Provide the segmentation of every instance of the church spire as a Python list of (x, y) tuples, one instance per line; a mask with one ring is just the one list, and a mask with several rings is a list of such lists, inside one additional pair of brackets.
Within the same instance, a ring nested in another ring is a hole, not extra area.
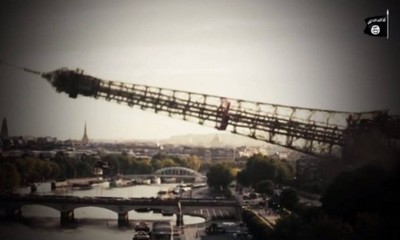
[(1, 129), (0, 136), (2, 138), (6, 138), (10, 137), (8, 135), (8, 129), (7, 122), (6, 118), (3, 118)]
[(87, 130), (86, 121), (85, 123), (84, 130), (84, 134), (81, 142), (83, 145), (87, 145), (89, 142), (89, 140), (87, 134)]

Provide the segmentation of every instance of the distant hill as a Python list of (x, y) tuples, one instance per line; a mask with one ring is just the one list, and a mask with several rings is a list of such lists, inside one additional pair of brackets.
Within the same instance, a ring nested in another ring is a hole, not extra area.
[(266, 146), (271, 145), (265, 142), (238, 135), (232, 134), (204, 134), (200, 135), (190, 134), (185, 135), (181, 135), (173, 136), (168, 139), (159, 141), (162, 144), (189, 145), (195, 146), (212, 147), (223, 147), (227, 146), (231, 147), (246, 146)]

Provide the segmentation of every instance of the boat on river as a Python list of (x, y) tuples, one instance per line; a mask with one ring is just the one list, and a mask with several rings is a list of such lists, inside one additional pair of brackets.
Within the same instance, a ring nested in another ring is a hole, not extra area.
[(141, 221), (140, 223), (135, 226), (135, 231), (138, 232), (148, 232), (146, 233), (150, 232), (150, 228), (149, 227), (145, 222)]
[(136, 233), (135, 234), (133, 238), (133, 240), (148, 240), (150, 239), (150, 235), (146, 232), (141, 231)]
[(156, 240), (160, 239), (165, 240), (173, 240), (173, 230), (172, 225), (170, 222), (166, 221), (156, 221), (154, 222), (153, 222), (151, 234), (150, 233), (151, 240)]

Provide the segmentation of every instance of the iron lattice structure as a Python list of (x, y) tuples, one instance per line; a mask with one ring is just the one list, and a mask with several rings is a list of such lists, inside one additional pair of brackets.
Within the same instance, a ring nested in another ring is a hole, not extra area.
[(263, 103), (177, 90), (155, 87), (144, 85), (102, 80), (91, 76), (85, 75), (79, 70), (74, 71), (66, 69), (61, 69), (40, 75), (47, 79), (58, 92), (64, 92), (74, 99), (79, 95), (97, 98), (102, 98), (108, 101), (113, 101), (143, 110), (147, 110), (172, 117), (231, 132), (306, 153), (319, 156), (340, 156), (344, 145), (349, 124), (353, 126), (357, 125), (363, 121), (372, 121), (385, 112), (379, 111), (356, 113), (314, 109)]
[(206, 176), (192, 169), (187, 168), (183, 167), (165, 167), (167, 168), (162, 168), (155, 171), (155, 174), (166, 175), (190, 175), (194, 177), (202, 178), (206, 178)]
[(400, 149), (400, 116), (389, 116), (387, 111), (376, 111), (355, 113), (307, 108), (257, 102), (171, 89), (136, 84), (102, 80), (88, 75), (84, 75), (82, 70), (75, 71), (64, 68), (55, 71), (44, 73), (0, 61), (0, 64), (43, 77), (59, 92), (66, 92), (72, 99), (80, 95), (97, 98), (101, 98), (145, 110), (192, 122), (256, 139), (312, 155), (327, 157), (341, 157), (344, 149), (353, 149), (359, 138), (372, 133), (381, 142), (394, 149)]

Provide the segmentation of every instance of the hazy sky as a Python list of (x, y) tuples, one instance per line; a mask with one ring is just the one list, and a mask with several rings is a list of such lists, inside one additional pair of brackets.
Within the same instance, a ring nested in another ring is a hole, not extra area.
[[(85, 73), (104, 79), (131, 82), (279, 104), (356, 112), (380, 109), (388, 109), (393, 113), (399, 114), (400, 48), (399, 24), (400, 12), (399, 1), (369, 0), (344, 0), (328, 1), (316, 0), (234, 1), (230, 0), (194, 1), (48, 1), (0, 1), (0, 60), (47, 72), (62, 67), (85, 69)], [(101, 100), (83, 97), (72, 99), (65, 94), (56, 93), (47, 82), (39, 77), (0, 66), (0, 118), (7, 117), (10, 135), (55, 136), (61, 139), (82, 138), (84, 122), (87, 121), (89, 138), (104, 139), (158, 139), (180, 134), (216, 132), (215, 130)], [(390, 39), (370, 37), (362, 32), (365, 27), (364, 18), (384, 14), (389, 7), (391, 26)]]

